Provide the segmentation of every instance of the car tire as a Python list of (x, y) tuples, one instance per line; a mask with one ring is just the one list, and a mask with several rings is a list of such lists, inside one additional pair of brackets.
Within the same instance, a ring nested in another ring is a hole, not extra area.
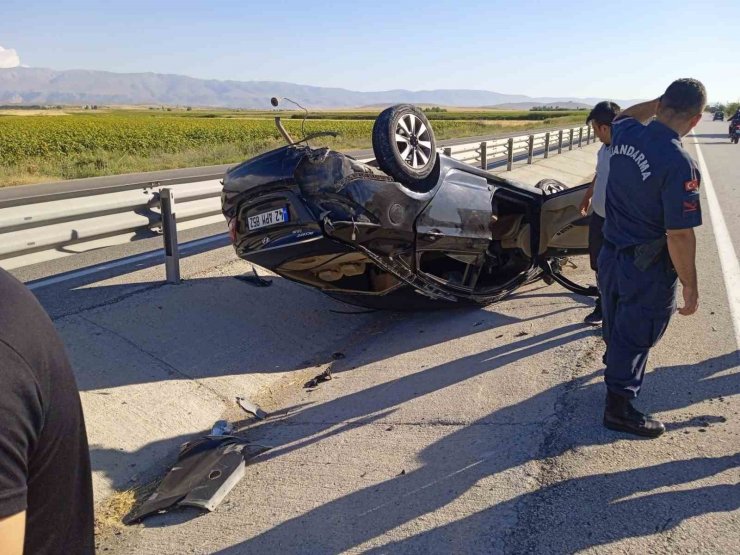
[(554, 179), (547, 178), (538, 182), (534, 187), (543, 191), (545, 195), (549, 195), (557, 193), (569, 189), (566, 185)]
[(372, 136), (373, 150), (379, 168), (399, 182), (413, 186), (423, 182), (431, 173), (435, 166), (437, 157), (435, 137), (431, 126), (423, 111), (412, 105), (402, 104), (389, 107), (379, 115), (374, 124)]

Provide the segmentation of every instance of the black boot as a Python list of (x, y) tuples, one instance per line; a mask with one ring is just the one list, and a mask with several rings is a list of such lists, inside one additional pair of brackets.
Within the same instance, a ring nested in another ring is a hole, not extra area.
[(601, 325), (603, 321), (603, 317), (600, 297), (597, 297), (595, 303), (595, 307), (592, 313), (591, 313), (585, 317), (584, 322), (588, 324), (596, 326)]
[(641, 436), (654, 438), (659, 436), (664, 433), (665, 429), (663, 423), (650, 417), (640, 412), (633, 407), (629, 399), (608, 391), (606, 401), (606, 406), (603, 423), (608, 429), (625, 432)]

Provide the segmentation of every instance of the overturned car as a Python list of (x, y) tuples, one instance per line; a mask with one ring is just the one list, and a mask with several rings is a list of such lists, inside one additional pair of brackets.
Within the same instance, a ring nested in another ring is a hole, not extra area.
[(578, 211), (586, 185), (568, 189), (554, 180), (545, 180), (536, 187), (521, 184), (437, 153), (433, 130), (423, 112), (412, 105), (399, 105), (386, 109), (376, 120), (373, 131), (374, 163), (367, 164), (327, 148), (313, 148), (307, 144), (319, 134), (294, 142), (276, 117), (276, 124), (289, 144), (230, 168), (223, 181), (222, 206), (237, 255), (290, 280), (314, 287), (337, 299), (370, 308), (410, 309), (459, 305), (465, 303), (484, 305), (500, 300), (524, 284), (540, 278), (556, 282), (577, 293), (593, 296), (595, 288), (577, 285), (561, 272), (566, 257), (587, 253), (588, 219)]

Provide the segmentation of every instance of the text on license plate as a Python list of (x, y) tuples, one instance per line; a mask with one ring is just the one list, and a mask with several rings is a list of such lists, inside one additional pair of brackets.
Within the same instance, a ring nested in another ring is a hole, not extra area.
[(281, 208), (247, 217), (249, 230), (253, 230), (267, 226), (283, 223), (289, 221), (288, 208)]

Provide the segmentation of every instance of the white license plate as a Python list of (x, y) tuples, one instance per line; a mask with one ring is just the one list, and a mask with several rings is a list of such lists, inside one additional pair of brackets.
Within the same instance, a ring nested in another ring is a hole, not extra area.
[(268, 226), (283, 223), (289, 221), (289, 216), (287, 207), (257, 214), (248, 218), (248, 227), (250, 231), (253, 230)]

